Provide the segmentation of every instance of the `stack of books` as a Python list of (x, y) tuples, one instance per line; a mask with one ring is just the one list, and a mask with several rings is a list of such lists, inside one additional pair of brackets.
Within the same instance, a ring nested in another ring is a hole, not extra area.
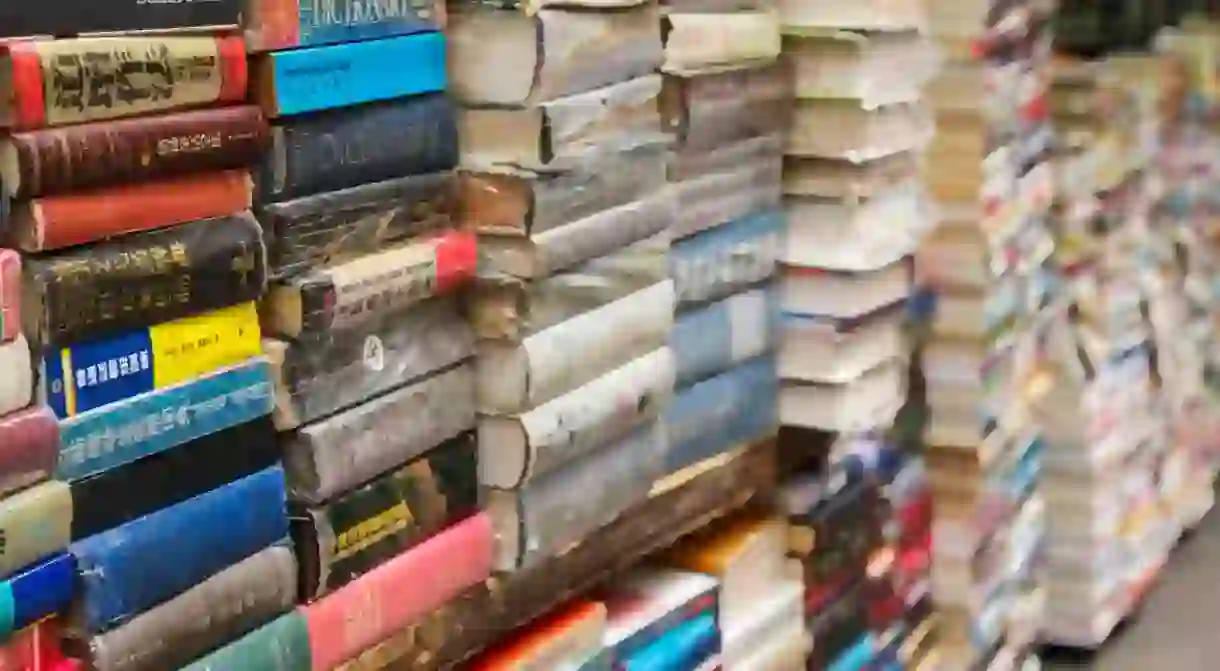
[(1002, 660), (1020, 667), (1034, 659), (1030, 649), (1037, 637), (1041, 595), (1035, 573), (1042, 532), (1043, 506), (1036, 489), (1044, 447), (1032, 411), (1053, 382), (1044, 345), (1050, 327), (1055, 283), (1049, 216), (1054, 184), (1049, 160), (1052, 135), (1046, 108), (1050, 37), (1044, 3), (976, 0), (932, 0), (931, 32), (949, 60), (928, 89), (928, 98), (936, 113), (937, 134), (926, 156), (924, 176), (940, 207), (940, 227), (920, 251), (918, 266), (921, 281), (935, 292), (935, 313), (921, 363), (929, 412), (925, 457), (935, 501), (932, 591), (939, 615), (940, 639), (936, 652), (942, 668), (981, 668)]

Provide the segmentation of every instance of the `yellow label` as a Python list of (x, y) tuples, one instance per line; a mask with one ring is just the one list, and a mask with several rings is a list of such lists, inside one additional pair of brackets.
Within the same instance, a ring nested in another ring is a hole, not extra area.
[(256, 303), (249, 302), (235, 306), (154, 326), (149, 329), (151, 346), (154, 362), (154, 387), (159, 389), (184, 382), (261, 355), (261, 339)]

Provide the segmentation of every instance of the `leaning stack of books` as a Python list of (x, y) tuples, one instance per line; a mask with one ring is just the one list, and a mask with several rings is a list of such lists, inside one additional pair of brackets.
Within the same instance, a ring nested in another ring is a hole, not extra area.
[(919, 253), (920, 279), (935, 291), (936, 304), (929, 341), (921, 354), (929, 414), (925, 457), (935, 500), (932, 589), (940, 620), (939, 663), (945, 668), (971, 668), (1001, 659), (1019, 666), (1031, 658), (1030, 647), (1037, 635), (1040, 592), (1036, 585), (1036, 558), (1041, 536), (1042, 503), (1035, 492), (1043, 447), (1031, 410), (1052, 383), (1043, 348), (1053, 296), (1053, 245), (1048, 218), (1054, 188), (1049, 157), (1052, 133), (1045, 107), (1050, 38), (1042, 3), (975, 0), (932, 0), (931, 31), (949, 60), (927, 91), (939, 128), (927, 156), (924, 175), (940, 206), (940, 227)]

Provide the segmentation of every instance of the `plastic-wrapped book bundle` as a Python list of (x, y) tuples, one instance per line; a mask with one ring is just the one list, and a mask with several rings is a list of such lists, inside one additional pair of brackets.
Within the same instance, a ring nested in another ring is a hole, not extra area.
[(939, 620), (938, 669), (968, 669), (998, 659), (1034, 664), (1031, 648), (1037, 638), (1042, 595), (1037, 580), (1044, 507), (1036, 486), (1044, 447), (1032, 410), (1054, 382), (1044, 351), (1054, 287), (1051, 265), (1054, 247), (1048, 220), (1054, 183), (1049, 158), (1051, 130), (1046, 110), (1050, 37), (1044, 3), (931, 0), (930, 32), (947, 59), (926, 92), (936, 118), (937, 133), (926, 155), (923, 174), (940, 210), (939, 227), (921, 248), (917, 260), (918, 278), (935, 296), (935, 313), (921, 360), (928, 410), (925, 459), (934, 499), (932, 589)]

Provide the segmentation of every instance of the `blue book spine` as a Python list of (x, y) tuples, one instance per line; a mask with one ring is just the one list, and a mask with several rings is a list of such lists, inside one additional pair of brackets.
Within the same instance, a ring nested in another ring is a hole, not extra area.
[(17, 572), (0, 583), (0, 637), (7, 636), (43, 618), (66, 609), (73, 597), (76, 572), (74, 559), (71, 554), (61, 553), (42, 560)]
[(666, 468), (671, 473), (772, 434), (777, 430), (778, 422), (777, 404), (779, 385), (774, 356), (767, 355), (750, 360), (726, 372), (680, 391), (667, 411), (666, 421), (670, 445)]
[(651, 644), (638, 651), (623, 661), (622, 668), (626, 671), (694, 671), (714, 656), (719, 653), (720, 639), (715, 614), (704, 614), (678, 625)]
[[(41, 394), (46, 404), (62, 419), (151, 391), (155, 388), (151, 333), (148, 328), (124, 333), (112, 338), (74, 345), (44, 353), (40, 380)], [(74, 370), (85, 371), (91, 367), (102, 372), (93, 384), (88, 381), (78, 387), (71, 378)], [(67, 387), (74, 389), (74, 409), (69, 407)], [(110, 376), (107, 372), (111, 361), (115, 362), (114, 370), (118, 375)]]
[(877, 643), (876, 636), (872, 633), (867, 633), (847, 650), (842, 653), (827, 667), (827, 671), (862, 671), (870, 665), (877, 653)]
[(777, 341), (779, 318), (778, 292), (772, 285), (764, 289), (757, 289), (734, 295), (726, 299), (680, 315), (671, 334), (670, 344), (677, 360), (677, 385), (681, 387), (720, 373), (745, 360), (773, 351)]
[(277, 52), (269, 55), (274, 80), (276, 112), (283, 116), (336, 108), (444, 90), (447, 84), (444, 35), (437, 31), (388, 38)]
[[(399, 0), (368, 5), (360, 0), (341, 0), (333, 3), (319, 2), (315, 0), (300, 0), (299, 5), (299, 31), (296, 42), (293, 46), (300, 47), (359, 41), (437, 30), (437, 24), (432, 2), (423, 2)], [(361, 11), (362, 3), (367, 6)]]
[(183, 384), (144, 394), (122, 402), (80, 414), (60, 422), (60, 457), (56, 473), (57, 479), (72, 482), (122, 465), (271, 413), (274, 401), (269, 360), (262, 357)]
[(69, 548), (76, 559), (80, 576), (83, 622), (90, 633), (101, 633), (201, 582), (220, 571), (289, 536), (283, 469), (276, 466), (76, 543)]
[(781, 212), (770, 211), (738, 219), (675, 243), (671, 249), (670, 262), (671, 276), (675, 282), (679, 307), (715, 300), (767, 279), (774, 275), (783, 240), (785, 220)]

